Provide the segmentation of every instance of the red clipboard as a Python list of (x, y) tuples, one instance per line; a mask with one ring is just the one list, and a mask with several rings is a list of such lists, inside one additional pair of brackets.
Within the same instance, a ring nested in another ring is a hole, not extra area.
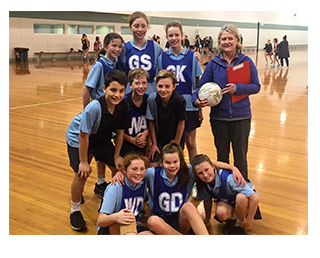
[[(250, 65), (249, 61), (247, 61), (245, 62), (229, 68), (227, 69), (228, 75), (229, 83), (235, 83), (250, 84), (251, 82), (251, 78)], [(234, 103), (249, 96), (248, 94), (244, 95), (237, 95), (233, 94), (232, 96), (231, 94), (232, 103)]]

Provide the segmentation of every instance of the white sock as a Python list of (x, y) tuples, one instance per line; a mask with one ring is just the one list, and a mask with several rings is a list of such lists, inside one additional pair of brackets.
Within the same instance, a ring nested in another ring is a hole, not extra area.
[(105, 176), (97, 176), (97, 185), (103, 184), (105, 181)]
[(77, 211), (81, 211), (81, 201), (79, 202), (73, 202), (71, 199), (71, 214)]

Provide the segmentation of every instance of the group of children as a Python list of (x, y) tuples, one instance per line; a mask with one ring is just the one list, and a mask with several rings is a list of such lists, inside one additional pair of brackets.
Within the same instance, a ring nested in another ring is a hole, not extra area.
[[(84, 201), (82, 194), (85, 183), (92, 171), (90, 161), (95, 158), (97, 166), (97, 181), (94, 192), (103, 197), (98, 219), (99, 234), (186, 234), (191, 228), (195, 234), (208, 234), (204, 221), (199, 214), (195, 205), (188, 201), (194, 184), (197, 179), (204, 183), (201, 187), (198, 181), (198, 198), (206, 200), (206, 220), (210, 219), (211, 213), (212, 198), (219, 199), (223, 204), (217, 205), (216, 216), (219, 221), (231, 221), (225, 234), (234, 234), (239, 228), (246, 228), (250, 226), (259, 202), (258, 196), (250, 184), (245, 182), (238, 169), (228, 164), (220, 162), (213, 164), (209, 159), (201, 160), (206, 155), (197, 155), (196, 138), (196, 128), (201, 126), (202, 112), (191, 104), (191, 96), (197, 86), (199, 77), (202, 73), (200, 65), (194, 52), (182, 47), (181, 42), (183, 35), (181, 24), (175, 21), (166, 25), (166, 34), (170, 47), (165, 53), (155, 41), (145, 39), (149, 23), (145, 13), (135, 12), (129, 17), (129, 26), (134, 38), (126, 44), (118, 33), (109, 33), (103, 41), (105, 54), (93, 66), (83, 88), (83, 111), (74, 117), (67, 130), (66, 136), (70, 165), (75, 172), (71, 187), (71, 204), (70, 223), (73, 230), (82, 231), (86, 228), (86, 223), (81, 213), (81, 205)], [(147, 221), (147, 228), (143, 228), (139, 222), (143, 211), (145, 199), (148, 191), (148, 203), (151, 213)], [(107, 185), (105, 178), (105, 168), (107, 164), (117, 183)], [(187, 165), (184, 158), (183, 149), (185, 143), (193, 166)], [(237, 227), (233, 210), (239, 222)], [(225, 192), (221, 199), (218, 192)], [(204, 164), (211, 165), (204, 168)]]
[(268, 66), (269, 65), (268, 58), (269, 57), (271, 63), (271, 67), (273, 67), (274, 68), (277, 63), (277, 67), (280, 67), (280, 65), (278, 57), (279, 53), (278, 46), (278, 40), (279, 39), (275, 38), (273, 40), (274, 45), (272, 46), (270, 39), (268, 39), (266, 45), (265, 43), (264, 51), (265, 49), (265, 54), (266, 66)]

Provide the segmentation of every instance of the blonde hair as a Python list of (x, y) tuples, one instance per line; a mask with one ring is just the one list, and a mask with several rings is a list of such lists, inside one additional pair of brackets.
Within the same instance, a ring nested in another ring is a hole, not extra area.
[(174, 85), (177, 83), (177, 79), (175, 74), (171, 71), (170, 70), (162, 69), (161, 72), (160, 70), (156, 76), (156, 84), (158, 84), (159, 80), (169, 78), (171, 78), (173, 86)]
[(141, 78), (141, 77), (145, 77), (148, 82), (149, 78), (149, 73), (146, 71), (140, 68), (135, 68), (137, 69), (130, 70), (128, 74), (129, 83), (132, 84), (135, 78), (136, 79)]
[(221, 41), (221, 37), (223, 33), (224, 32), (228, 32), (234, 35), (238, 41), (237, 46), (236, 44), (236, 49), (239, 50), (243, 49), (243, 46), (241, 45), (240, 38), (240, 34), (238, 30), (234, 25), (230, 24), (225, 24), (220, 30), (218, 36), (218, 40), (216, 44), (216, 49), (220, 52), (222, 52), (222, 50), (220, 46)]

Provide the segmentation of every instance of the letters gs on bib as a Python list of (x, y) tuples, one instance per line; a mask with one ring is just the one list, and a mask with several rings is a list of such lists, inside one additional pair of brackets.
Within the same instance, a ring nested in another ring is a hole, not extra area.
[(136, 69), (137, 68), (141, 68), (145, 70), (146, 71), (150, 71), (152, 68), (152, 64), (150, 55), (144, 54), (140, 57), (137, 55), (133, 55), (128, 59), (128, 63), (130, 70)]

